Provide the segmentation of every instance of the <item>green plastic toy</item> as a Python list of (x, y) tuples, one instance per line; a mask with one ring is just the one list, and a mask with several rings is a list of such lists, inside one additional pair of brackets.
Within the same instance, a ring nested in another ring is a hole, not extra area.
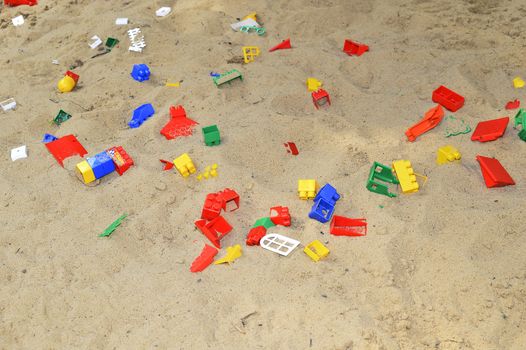
[(221, 142), (220, 137), (220, 133), (218, 128), (217, 125), (213, 125), (205, 127), (204, 128), (203, 126), (202, 131), (204, 138), (205, 144), (208, 146), (212, 146), (219, 145)]
[(64, 122), (70, 119), (71, 117), (71, 115), (62, 110), (60, 110), (58, 114), (53, 120), (54, 123), (58, 126), (59, 126)]
[(260, 36), (264, 35), (266, 31), (266, 29), (262, 27), (252, 26), (242, 26), (240, 29), (241, 32), (249, 33), (252, 30), (257, 34)]
[(389, 192), (388, 185), (378, 182), (381, 181), (394, 184), (399, 184), (398, 180), (390, 167), (384, 165), (377, 162), (374, 162), (372, 167), (371, 167), (366, 187), (369, 191), (385, 195), (392, 198), (398, 196), (394, 193)]
[(216, 86), (220, 87), (219, 86), (225, 83), (229, 83), (234, 80), (239, 78), (242, 82), (243, 78), (242, 74), (238, 71), (239, 70), (234, 69), (230, 71), (220, 75), (220, 76), (216, 77), (212, 77), (213, 80)]
[(124, 214), (121, 216), (105, 229), (104, 232), (99, 235), (99, 237), (109, 237), (121, 223), (127, 216), (127, 214)]
[(521, 108), (515, 116), (514, 119), (514, 125), (515, 129), (518, 125), (522, 125), (523, 129), (526, 127), (526, 110), (525, 110)]
[(106, 41), (105, 46), (109, 48), (110, 49), (116, 46), (119, 42), (119, 40), (114, 38), (108, 37)]
[(466, 134), (470, 132), (472, 130), (470, 126), (462, 119), (458, 119), (452, 116), (448, 116), (445, 118), (447, 122), (446, 131), (446, 137), (455, 136), (462, 134)]
[(253, 228), (261, 226), (264, 226), (266, 230), (267, 229), (271, 227), (276, 226), (269, 217), (266, 217), (258, 219), (252, 227)]

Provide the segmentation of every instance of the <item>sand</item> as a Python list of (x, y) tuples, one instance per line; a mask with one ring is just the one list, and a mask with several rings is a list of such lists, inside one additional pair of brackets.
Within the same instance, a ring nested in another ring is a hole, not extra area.
[[(442, 83), (466, 97), (466, 105), (454, 115), (471, 124), (516, 113), (504, 110), (505, 103), (518, 97), (526, 103), (525, 89), (514, 90), (511, 79), (524, 76), (526, 6), (522, 0), (413, 1), (327, 0), (219, 1), (209, 0), (147, 1), (40, 0), (39, 6), (0, 9), (0, 100), (14, 96), (19, 108), (0, 115), (0, 203), (0, 349), (525, 349), (526, 341), (525, 145), (510, 124), (504, 138), (488, 143), (471, 142), (469, 134), (445, 139), (445, 122), (413, 143), (407, 142), (403, 132), (434, 106), (430, 93)], [(200, 274), (189, 273), (189, 266), (207, 241), (194, 227), (206, 194), (227, 187), (235, 189), (241, 196), (241, 209), (224, 216), (235, 228), (222, 242), (223, 246), (242, 244), (244, 255), (232, 265), (212, 266)], [(60, 136), (74, 133), (91, 155), (121, 144), (137, 164), (121, 177), (112, 173), (94, 188), (83, 185), (72, 172), (79, 157), (69, 158), (61, 168), (40, 141), (45, 132)], [(286, 258), (243, 243), (250, 226), (276, 204), (290, 207), (293, 225), (271, 230), (307, 243), (318, 238), (331, 250), (328, 259), (315, 264), (299, 249)], [(368, 236), (359, 238), (331, 237), (328, 225), (307, 218), (312, 203), (297, 199), (297, 179), (310, 178), (335, 186), (342, 196), (336, 207), (336, 215), (368, 218)], [(410, 159), (415, 170), (430, 179), (418, 193), (390, 198), (369, 192), (364, 185), (373, 161), (389, 164), (396, 159)], [(172, 159), (187, 151), (199, 169), (217, 162), (220, 176), (202, 183), (163, 169), (159, 159)], [(168, 120), (169, 106), (182, 104), (190, 117), (199, 123), (192, 136), (168, 141), (158, 132)], [(515, 180), (516, 186), (486, 189), (475, 155), (497, 157)], [(322, 81), (332, 100), (331, 107), (316, 111), (304, 83), (309, 76)], [(264, 37), (231, 31), (230, 24), (254, 10), (267, 32)], [(93, 35), (117, 37), (121, 42), (111, 53), (93, 59), (88, 43)], [(134, 107), (152, 102), (157, 113), (136, 130), (126, 127)], [(210, 71), (223, 72), (236, 68), (243, 73), (244, 81), (216, 89), (209, 76)], [(436, 149), (450, 143), (462, 152), (462, 164), (435, 165)], [(56, 92), (58, 80), (76, 61), (79, 86), (70, 94)], [(142, 53), (128, 52), (127, 29), (141, 27), (147, 46)], [(217, 124), (224, 140), (219, 147), (205, 147), (200, 127)], [(369, 44), (371, 51), (360, 57), (349, 57), (341, 51), (345, 38)], [(243, 45), (259, 46), (263, 53), (248, 65), (226, 63), (239, 56)], [(133, 63), (148, 63), (153, 74), (150, 80), (140, 84), (129, 77)], [(130, 215), (109, 239), (96, 236), (124, 212)], [(10, 149), (27, 144), (29, 158), (11, 162)], [(74, 116), (58, 128), (49, 122), (61, 108)], [(268, 49), (290, 36), (294, 49), (268, 53)], [(286, 153), (283, 142), (294, 141), (301, 152), (296, 157)], [(173, 13), (163, 18), (154, 17), (156, 8), (171, 5)], [(25, 15), (25, 25), (14, 28), (9, 20), (19, 14)], [(128, 26), (115, 26), (116, 17), (130, 17)], [(181, 81), (181, 87), (164, 87), (165, 82)]]

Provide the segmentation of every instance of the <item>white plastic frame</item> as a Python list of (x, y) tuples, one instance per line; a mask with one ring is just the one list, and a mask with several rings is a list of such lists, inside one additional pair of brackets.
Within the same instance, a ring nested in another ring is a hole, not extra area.
[(279, 234), (271, 233), (266, 235), (261, 239), (260, 244), (263, 248), (284, 256), (288, 256), (300, 243), (300, 242), (291, 238), (284, 236)]

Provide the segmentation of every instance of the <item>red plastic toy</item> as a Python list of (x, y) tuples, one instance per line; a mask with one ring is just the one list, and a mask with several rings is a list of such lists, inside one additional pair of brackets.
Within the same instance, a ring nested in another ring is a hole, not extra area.
[(433, 90), (432, 99), (433, 101), (441, 105), (447, 109), (453, 112), (457, 111), (459, 109), (463, 106), (465, 101), (464, 97), (449, 89), (444, 86), (441, 86), (434, 91)]
[(261, 239), (265, 236), (267, 231), (265, 227), (263, 226), (256, 226), (258, 227), (251, 228), (251, 229), (248, 234), (246, 240), (246, 245), (251, 246), (259, 245)]
[(192, 127), (198, 123), (191, 119), (187, 118), (186, 112), (182, 106), (178, 105), (179, 106), (170, 106), (170, 114), (171, 118), (169, 122), (161, 129), (160, 133), (166, 137), (166, 139), (170, 140), (175, 138), (179, 136), (190, 136), (193, 132)]
[(278, 206), (270, 208), (270, 218), (272, 222), (276, 225), (289, 226), (291, 225), (291, 216), (288, 207)]
[(297, 147), (294, 142), (286, 142), (288, 143), (284, 143), (284, 145), (287, 149), (287, 153), (291, 153), (293, 155), (298, 155), (299, 153)]
[(312, 92), (312, 96), (313, 102), (316, 108), (319, 109), (320, 106), (322, 106), (326, 104), (331, 105), (330, 97), (328, 93), (323, 89), (319, 89), (319, 90)]
[(509, 117), (504, 117), (502, 118), (480, 122), (479, 122), (474, 131), (471, 138), (472, 141), (486, 142), (495, 140), (503, 136), (509, 121)]
[(365, 218), (354, 219), (341, 216), (333, 216), (330, 226), (330, 234), (338, 236), (365, 236), (367, 233), (367, 223)]
[(367, 45), (358, 43), (348, 39), (344, 42), (343, 52), (347, 53), (349, 56), (353, 56), (353, 55), (357, 56), (361, 56), (361, 55), (369, 50), (369, 48)]
[(239, 195), (237, 192), (231, 189), (226, 188), (222, 191), (218, 192), (218, 195), (222, 198), (223, 202), (222, 208), (226, 211), (231, 212), (237, 210), (239, 207), (240, 200)]
[(38, 1), (36, 0), (4, 0), (4, 5), (15, 7), (21, 5), (26, 5), (33, 6), (38, 4)]
[(444, 116), (444, 112), (442, 106), (438, 105), (427, 112), (422, 120), (408, 129), (405, 133), (407, 137), (410, 142), (414, 142), (417, 137), (430, 130), (437, 126), (442, 120)]
[(58, 163), (63, 167), (63, 160), (69, 157), (76, 155), (83, 157), (87, 154), (87, 152), (74, 135), (70, 134), (62, 137), (54, 141), (46, 143), (45, 145), (50, 153), (54, 156)]
[(205, 202), (202, 210), (201, 219), (211, 220), (219, 216), (221, 211), (225, 205), (224, 200), (221, 196), (216, 193), (211, 193), (206, 196)]
[(190, 271), (194, 273), (203, 271), (205, 269), (212, 263), (215, 256), (218, 252), (218, 250), (209, 245), (205, 244), (205, 245), (199, 256), (192, 262), (190, 269)]
[(114, 163), (116, 172), (121, 176), (134, 164), (133, 160), (120, 145), (119, 147), (113, 147), (107, 150)]
[(218, 216), (212, 220), (207, 223), (205, 219), (195, 221), (195, 225), (217, 248), (221, 248), (220, 240), (231, 231), (233, 227), (221, 216)]
[(482, 174), (487, 187), (489, 188), (496, 187), (501, 187), (511, 185), (515, 185), (514, 181), (506, 170), (497, 159), (477, 155), (476, 158), (480, 165)]
[(291, 48), (290, 37), (289, 39), (283, 40), (282, 43), (279, 44), (270, 49), (269, 52), (271, 52), (282, 49), (289, 49)]
[(160, 162), (164, 164), (164, 168), (163, 171), (169, 170), (173, 168), (174, 166), (174, 164), (172, 162), (165, 160), (160, 159)]
[(74, 83), (78, 83), (79, 77), (80, 76), (76, 74), (71, 71), (68, 70), (65, 74), (65, 75), (70, 77), (76, 82)]
[(509, 110), (518, 109), (520, 106), (520, 100), (516, 99), (513, 101), (511, 101), (506, 104), (505, 109)]

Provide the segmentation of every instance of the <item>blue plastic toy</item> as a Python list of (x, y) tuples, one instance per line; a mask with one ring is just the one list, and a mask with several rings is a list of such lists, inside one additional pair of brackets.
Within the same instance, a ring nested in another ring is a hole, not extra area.
[(148, 80), (150, 76), (150, 72), (149, 67), (145, 64), (136, 64), (135, 66), (134, 64), (131, 74), (132, 78), (137, 81), (142, 82)]
[(150, 104), (144, 104), (139, 107), (135, 109), (131, 120), (128, 124), (130, 128), (137, 128), (142, 125), (143, 122), (152, 116), (155, 112), (153, 106)]
[(86, 160), (92, 169), (96, 179), (99, 179), (112, 172), (115, 170), (115, 164), (110, 156), (106, 151), (104, 151), (92, 157), (88, 157)]
[(57, 140), (58, 138), (51, 134), (46, 134), (48, 133), (44, 134), (43, 140), (42, 141), (43, 143), (47, 143)]
[(314, 203), (310, 213), (309, 212), (309, 217), (318, 221), (324, 223), (328, 222), (331, 218), (334, 212), (336, 203), (340, 198), (340, 196), (335, 188), (331, 184), (326, 184), (320, 189), (318, 193), (314, 199)]

